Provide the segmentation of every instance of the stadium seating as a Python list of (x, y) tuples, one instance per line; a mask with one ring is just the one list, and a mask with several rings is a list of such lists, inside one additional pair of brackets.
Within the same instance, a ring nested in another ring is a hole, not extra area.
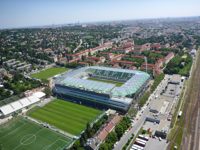
[(122, 81), (124, 82), (128, 80), (134, 75), (133, 73), (119, 72), (106, 70), (90, 69), (91, 73), (93, 77), (108, 79), (113, 80)]

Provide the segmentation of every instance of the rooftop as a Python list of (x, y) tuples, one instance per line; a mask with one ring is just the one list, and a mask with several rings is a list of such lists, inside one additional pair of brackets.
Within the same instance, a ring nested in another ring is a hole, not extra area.
[[(57, 79), (56, 80), (56, 84), (60, 84), (62, 85), (80, 89), (94, 92), (98, 93), (107, 94), (114, 98), (115, 97), (125, 97), (129, 95), (131, 95), (137, 92), (149, 78), (149, 74), (140, 71), (124, 69), (114, 68), (95, 66), (91, 66), (93, 67), (84, 67), (68, 72)], [(110, 83), (105, 83), (97, 81), (89, 80), (87, 80), (87, 76), (88, 78), (90, 73), (91, 74), (95, 77), (99, 76), (98, 77), (102, 78), (118, 80), (126, 82), (122, 85), (123, 86), (118, 87), (114, 84)]]

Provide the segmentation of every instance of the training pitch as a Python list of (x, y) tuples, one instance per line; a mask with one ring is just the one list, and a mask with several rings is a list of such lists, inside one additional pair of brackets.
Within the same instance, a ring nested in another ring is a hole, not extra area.
[(61, 67), (52, 67), (54, 68), (50, 68), (42, 71), (38, 73), (32, 74), (31, 77), (39, 79), (47, 79), (56, 75), (64, 72), (68, 70), (67, 68)]
[(74, 135), (79, 135), (85, 128), (87, 123), (90, 122), (94, 121), (102, 112), (99, 110), (81, 105), (66, 101), (57, 99), (53, 101), (44, 106), (44, 107), (36, 109), (37, 110), (32, 110), (29, 114), (31, 117), (50, 124), (64, 131)]
[(19, 117), (12, 120), (5, 124), (0, 126), (0, 149), (5, 150), (61, 150), (69, 145), (72, 141), (72, 139), (70, 138), (65, 137), (60, 134), (53, 131), (28, 120), (24, 118)]

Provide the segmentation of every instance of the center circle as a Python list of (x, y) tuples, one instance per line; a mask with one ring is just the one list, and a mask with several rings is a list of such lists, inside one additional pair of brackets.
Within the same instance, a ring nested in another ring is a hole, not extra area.
[(24, 145), (28, 145), (32, 143), (36, 140), (36, 135), (32, 134), (30, 134), (23, 136), (23, 137), (20, 141), (21, 144)]

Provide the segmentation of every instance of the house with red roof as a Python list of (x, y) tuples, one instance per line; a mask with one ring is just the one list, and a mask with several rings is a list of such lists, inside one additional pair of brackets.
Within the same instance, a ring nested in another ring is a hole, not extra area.
[(173, 52), (171, 52), (164, 58), (165, 64), (166, 64), (175, 56)]
[(123, 118), (120, 115), (116, 114), (110, 121), (103, 126), (104, 127), (100, 129), (94, 137), (87, 140), (87, 145), (90, 149), (97, 150), (102, 142), (104, 142), (109, 133), (111, 132), (120, 121)]

